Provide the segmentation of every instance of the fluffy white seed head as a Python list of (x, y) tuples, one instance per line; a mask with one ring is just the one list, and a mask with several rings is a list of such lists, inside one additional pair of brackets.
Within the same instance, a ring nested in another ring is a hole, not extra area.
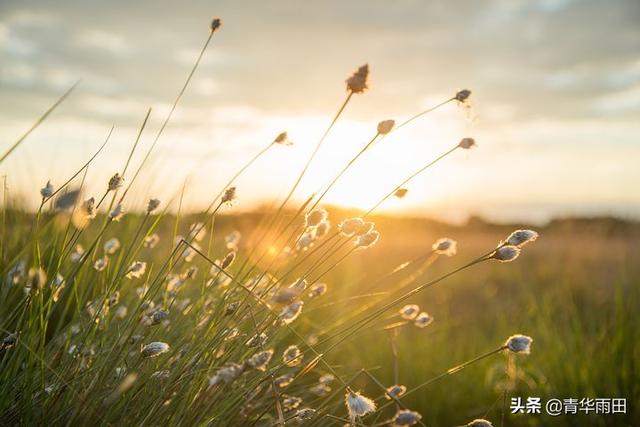
[(284, 307), (279, 316), (280, 321), (284, 324), (289, 324), (296, 320), (300, 314), (302, 310), (304, 303), (303, 301), (296, 301), (285, 307)]
[(52, 196), (54, 192), (54, 188), (50, 181), (47, 181), (46, 185), (42, 188), (41, 187), (40, 193), (43, 198), (48, 198)]
[(11, 333), (6, 336), (0, 342), (0, 350), (4, 350), (13, 347), (17, 342), (17, 334), (15, 333)]
[(379, 122), (377, 126), (377, 130), (378, 134), (383, 135), (389, 134), (395, 125), (395, 121), (393, 120), (385, 120), (380, 122)]
[(300, 420), (306, 420), (310, 419), (315, 415), (316, 411), (315, 409), (309, 408), (301, 408), (296, 412), (295, 417)]
[(161, 309), (157, 309), (151, 314), (150, 319), (150, 323), (151, 325), (155, 325), (159, 324), (165, 320), (167, 320), (169, 316), (169, 311), (167, 310)]
[(139, 278), (145, 273), (146, 269), (146, 262), (136, 261), (131, 264), (131, 265), (128, 269), (126, 275), (127, 278)]
[(328, 373), (321, 376), (320, 376), (318, 380), (320, 384), (326, 385), (330, 385), (335, 379), (335, 376), (332, 374)]
[(510, 336), (505, 343), (505, 345), (509, 351), (515, 353), (530, 354), (531, 349), (531, 345), (534, 340), (530, 337), (525, 335), (518, 334)]
[(411, 426), (417, 424), (422, 418), (421, 414), (417, 412), (408, 410), (399, 410), (395, 415), (392, 421), (392, 426)]
[(110, 179), (108, 183), (108, 190), (110, 191), (114, 191), (122, 186), (124, 182), (124, 179), (119, 173), (115, 173)]
[(112, 255), (117, 252), (117, 250), (121, 247), (120, 242), (118, 238), (115, 237), (110, 239), (105, 242), (103, 247), (104, 251), (107, 255)]
[(452, 256), (456, 254), (457, 250), (457, 243), (455, 240), (448, 238), (439, 238), (432, 246), (432, 248), (435, 253), (448, 256)]
[(248, 367), (259, 370), (265, 371), (267, 365), (270, 361), (273, 355), (274, 351), (273, 349), (269, 349), (255, 354), (248, 359), (245, 363)]
[(143, 244), (145, 248), (153, 248), (159, 243), (160, 239), (159, 235), (155, 233), (152, 234), (144, 238), (144, 242)]
[(317, 225), (314, 230), (314, 237), (315, 239), (319, 239), (323, 237), (329, 232), (331, 225), (329, 221), (328, 220), (324, 220)]
[(309, 298), (315, 298), (323, 295), (327, 291), (328, 287), (326, 283), (318, 283), (311, 286), (308, 294)]
[(117, 204), (109, 213), (109, 218), (113, 221), (118, 221), (122, 218), (124, 214), (124, 210), (121, 204)]
[(507, 239), (505, 244), (513, 246), (520, 247), (525, 245), (530, 242), (536, 241), (539, 235), (536, 231), (525, 229), (517, 230), (511, 233)]
[(94, 264), (94, 269), (99, 272), (103, 271), (106, 267), (108, 263), (108, 257), (104, 256), (96, 260)]
[(119, 291), (116, 291), (108, 298), (107, 303), (109, 307), (112, 307), (118, 304), (120, 300), (120, 295)]
[(319, 224), (327, 219), (328, 215), (327, 211), (324, 209), (314, 209), (305, 216), (305, 227), (311, 227), (315, 226)]
[(31, 289), (42, 289), (46, 286), (47, 277), (46, 272), (41, 268), (30, 268), (28, 272), (27, 281), (27, 287)]
[(391, 386), (386, 389), (386, 393), (385, 397), (387, 400), (391, 400), (393, 398), (398, 398), (405, 394), (407, 389), (406, 386), (397, 384)]
[(235, 201), (236, 197), (236, 187), (229, 187), (225, 192), (221, 200), (222, 203), (230, 205)]
[(236, 250), (238, 249), (238, 246), (241, 238), (241, 234), (239, 231), (235, 230), (225, 236), (225, 242), (227, 249)]
[(414, 324), (416, 327), (423, 328), (427, 326), (432, 323), (434, 319), (432, 316), (425, 312), (421, 312), (421, 313), (417, 315), (414, 321)]
[(376, 404), (372, 399), (368, 398), (357, 392), (347, 391), (345, 398), (345, 403), (351, 420), (354, 421), (356, 418), (364, 416), (375, 411), (376, 409)]
[(72, 190), (66, 191), (60, 196), (55, 200), (54, 207), (56, 211), (69, 211), (75, 207), (77, 202), (80, 198), (82, 191), (79, 189)]
[(89, 197), (91, 198), (85, 200), (82, 205), (82, 209), (87, 218), (91, 219), (95, 217), (97, 213), (96, 211), (95, 202), (95, 198), (93, 197)]
[(123, 319), (126, 318), (128, 312), (128, 308), (126, 306), (120, 305), (116, 310), (114, 316), (115, 314), (115, 318), (119, 319)]
[(156, 198), (153, 198), (149, 200), (147, 204), (147, 213), (151, 213), (155, 211), (160, 205), (161, 204), (160, 200)]
[(170, 347), (167, 343), (161, 342), (152, 342), (144, 346), (141, 351), (142, 355), (147, 358), (154, 357), (158, 356), (169, 351)]
[(289, 285), (289, 288), (294, 289), (301, 293), (303, 291), (307, 288), (308, 284), (307, 280), (302, 278), (299, 278)]
[(293, 145), (293, 142), (289, 140), (287, 131), (279, 133), (275, 139), (274, 139), (273, 143), (281, 145)]
[(460, 102), (464, 102), (468, 99), (471, 94), (471, 91), (466, 89), (465, 89), (458, 91), (455, 96), (455, 99)]
[(262, 333), (254, 335), (246, 341), (245, 345), (249, 347), (257, 347), (262, 345), (266, 342), (268, 337), (265, 333)]
[(293, 373), (289, 373), (276, 377), (274, 380), (275, 385), (280, 388), (283, 388), (288, 386), (292, 383), (295, 378), (295, 374)]
[(66, 282), (63, 276), (59, 273), (57, 273), (55, 278), (54, 279), (51, 284), (52, 290), (52, 298), (54, 302), (58, 302), (61, 293), (65, 286)]
[(320, 397), (326, 396), (330, 393), (332, 389), (328, 386), (320, 383), (310, 387), (309, 391), (313, 394)]
[(458, 146), (463, 149), (470, 149), (474, 147), (478, 147), (474, 139), (470, 138), (466, 137), (468, 138), (464, 138), (459, 142)]
[(285, 410), (286, 411), (290, 411), (299, 407), (302, 402), (302, 399), (296, 396), (290, 396), (282, 394), (282, 405)]
[(373, 222), (363, 222), (358, 228), (355, 233), (356, 235), (361, 236), (368, 233), (374, 229), (375, 225)]
[(361, 218), (355, 217), (357, 218), (351, 218), (343, 220), (338, 226), (338, 228), (343, 235), (349, 237), (347, 236), (352, 236), (356, 234), (361, 234), (362, 229), (365, 227), (365, 223)]
[(379, 240), (380, 234), (377, 230), (372, 230), (367, 233), (362, 235), (357, 238), (355, 243), (356, 247), (361, 248), (367, 248), (374, 245)]
[(348, 90), (356, 94), (359, 93), (363, 93), (368, 87), (367, 83), (369, 72), (369, 68), (368, 63), (359, 67), (353, 74), (353, 75), (346, 80)]
[(354, 235), (358, 227), (362, 225), (364, 221), (360, 218), (349, 218), (351, 219), (346, 219), (341, 222), (338, 226), (339, 230), (343, 235), (348, 236)]
[(222, 24), (221, 20), (218, 18), (214, 18), (211, 22), (210, 28), (212, 32), (214, 32), (220, 28)]
[(284, 364), (290, 367), (298, 366), (303, 360), (302, 353), (298, 346), (294, 345), (289, 345), (291, 346), (287, 347), (283, 353), (282, 359)]
[(491, 258), (495, 259), (501, 262), (510, 262), (514, 260), (519, 256), (520, 252), (520, 248), (516, 246), (506, 245), (508, 246), (502, 246), (496, 249), (494, 253)]
[(293, 302), (306, 288), (307, 284), (306, 280), (300, 279), (291, 284), (290, 286), (278, 289), (272, 298), (272, 302), (279, 304), (289, 304)]
[(395, 197), (399, 199), (401, 199), (405, 197), (408, 192), (408, 189), (404, 188), (399, 188), (399, 189), (395, 191), (394, 196)]
[(77, 244), (74, 248), (73, 252), (70, 255), (70, 260), (74, 263), (79, 263), (83, 258), (85, 254), (84, 248), (79, 244)]
[(7, 274), (6, 280), (8, 285), (17, 285), (23, 280), (26, 273), (26, 262), (22, 260), (17, 262), (14, 266), (10, 268)]
[(406, 320), (414, 320), (418, 314), (420, 309), (418, 305), (414, 304), (409, 304), (402, 307), (399, 311), (399, 312), (402, 318)]
[(231, 266), (236, 258), (236, 253), (235, 251), (231, 251), (224, 257), (221, 263), (221, 269), (225, 269)]
[(209, 380), (209, 386), (211, 387), (215, 386), (219, 384), (230, 384), (242, 374), (244, 370), (244, 366), (239, 364), (232, 363), (219, 369)]
[(472, 427), (493, 427), (493, 425), (490, 421), (483, 419), (474, 419), (465, 426)]
[(296, 243), (296, 249), (299, 251), (305, 251), (309, 249), (314, 244), (315, 238), (315, 234), (313, 229), (310, 230), (301, 234)]

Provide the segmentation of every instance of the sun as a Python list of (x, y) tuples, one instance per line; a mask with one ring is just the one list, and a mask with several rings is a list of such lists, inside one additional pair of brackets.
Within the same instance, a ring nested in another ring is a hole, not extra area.
[[(418, 201), (424, 206), (426, 201), (436, 202), (449, 181), (440, 178), (444, 170), (430, 170), (425, 174), (426, 178), (437, 179), (439, 185), (434, 185), (422, 175), (403, 184), (412, 172), (418, 170), (449, 147), (439, 141), (456, 140), (451, 130), (434, 127), (427, 130), (403, 131), (386, 138), (380, 138), (366, 151), (350, 164), (354, 158), (373, 136), (369, 125), (358, 122), (347, 122), (335, 130), (335, 136), (329, 139), (315, 160), (315, 167), (310, 168), (305, 179), (304, 189), (322, 195), (329, 185), (329, 190), (322, 197), (322, 204), (366, 211), (376, 206), (376, 212), (386, 212), (403, 213), (410, 207), (415, 208)], [(399, 185), (408, 191), (405, 198), (394, 197), (393, 194)], [(334, 183), (333, 178), (343, 170), (347, 164), (351, 165)]]

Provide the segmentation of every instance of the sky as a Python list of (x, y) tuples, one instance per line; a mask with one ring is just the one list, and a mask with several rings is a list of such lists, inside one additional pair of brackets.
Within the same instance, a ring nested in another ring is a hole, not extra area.
[(133, 186), (126, 208), (139, 209), (150, 196), (189, 210), (207, 206), (232, 174), (283, 130), (288, 131), (293, 146), (274, 146), (238, 180), (238, 210), (247, 210), (282, 199), (345, 97), (345, 80), (360, 64), (370, 64), (370, 90), (353, 97), (294, 195), (297, 202), (323, 187), (373, 136), (378, 121), (388, 119), (401, 121), (447, 99), (464, 87), (472, 91), (470, 109), (451, 102), (379, 142), (357, 162), (326, 196), (325, 203), (366, 209), (418, 168), (455, 145), (463, 137), (474, 137), (479, 147), (466, 151), (458, 150), (407, 184), (407, 197), (386, 201), (378, 211), (404, 215), (423, 215), (457, 222), (476, 214), (493, 220), (542, 222), (558, 216), (612, 215), (640, 219), (640, 3), (635, 0), (460, 0), (242, 1), (59, 1), (0, 0), (0, 150), (5, 151), (74, 81), (83, 80), (73, 93), (0, 167), (10, 194), (37, 208), (39, 189), (49, 180), (60, 185), (92, 155), (114, 125), (110, 142), (89, 169), (85, 181), (86, 194), (100, 196), (110, 175), (122, 169), (148, 107), (153, 110), (131, 164), (132, 171), (149, 147), (209, 33), (212, 16), (223, 20), (147, 167)]

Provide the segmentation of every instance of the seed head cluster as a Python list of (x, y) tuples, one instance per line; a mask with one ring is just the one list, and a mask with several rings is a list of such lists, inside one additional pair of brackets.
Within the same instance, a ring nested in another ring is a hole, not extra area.
[(368, 82), (369, 68), (368, 64), (364, 64), (355, 71), (352, 76), (347, 79), (347, 90), (348, 90), (355, 94), (359, 94), (363, 92), (368, 89)]

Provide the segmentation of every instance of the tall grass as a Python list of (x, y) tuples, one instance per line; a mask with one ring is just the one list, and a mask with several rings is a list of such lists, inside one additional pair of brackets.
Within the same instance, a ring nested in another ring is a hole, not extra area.
[[(432, 328), (433, 316), (414, 304), (427, 289), (446, 285), (451, 278), (490, 263), (507, 262), (517, 259), (523, 246), (538, 236), (527, 229), (501, 236), (446, 271), (430, 272), (444, 258), (457, 254), (455, 240), (434, 240), (419, 251), (363, 280), (361, 292), (349, 295), (324, 281), (335, 276), (346, 260), (366, 261), (370, 248), (388, 237), (370, 220), (376, 209), (413, 179), (457, 151), (475, 147), (473, 139), (465, 139), (395, 184), (369, 210), (351, 218), (332, 218), (318, 205), (353, 164), (393, 131), (450, 102), (465, 103), (471, 92), (463, 91), (397, 125), (388, 121), (378, 124), (374, 135), (329, 183), (295, 209), (288, 206), (322, 144), (348, 105), (366, 94), (369, 66), (360, 67), (347, 81), (347, 95), (277, 209), (261, 212), (251, 229), (241, 233), (218, 225), (236, 198), (235, 181), (271, 147), (286, 143), (286, 134), (278, 135), (221, 185), (205, 211), (191, 215), (169, 215), (170, 204), (180, 204), (181, 193), (163, 203), (150, 199), (146, 212), (128, 213), (132, 186), (166, 128), (221, 22), (214, 21), (208, 38), (140, 165), (131, 173), (131, 160), (152, 111), (148, 110), (123, 165), (95, 199), (83, 194), (83, 186), (88, 167), (119, 167), (93, 163), (109, 140), (61, 186), (45, 185), (37, 213), (28, 213), (6, 201), (3, 206), (2, 277), (0, 328), (4, 335), (0, 352), (0, 423), (7, 425), (274, 425), (304, 424), (313, 425), (424, 425), (423, 415), (411, 408), (419, 392), (490, 359), (508, 361), (503, 398), (520, 373), (515, 362), (530, 350), (531, 338), (524, 336), (508, 337), (518, 329), (478, 346), (476, 356), (463, 361), (451, 354), (448, 369), (423, 376), (417, 373), (400, 384), (405, 357), (421, 358), (422, 343), (406, 348), (406, 337), (419, 330)], [(391, 362), (393, 373), (371, 367), (369, 357), (386, 352), (386, 337), (390, 337), (392, 358), (385, 356), (377, 363)], [(366, 366), (353, 367), (352, 352), (346, 350), (358, 342)], [(483, 319), (500, 318), (499, 313), (486, 312)], [(335, 296), (325, 303), (325, 292)]]

